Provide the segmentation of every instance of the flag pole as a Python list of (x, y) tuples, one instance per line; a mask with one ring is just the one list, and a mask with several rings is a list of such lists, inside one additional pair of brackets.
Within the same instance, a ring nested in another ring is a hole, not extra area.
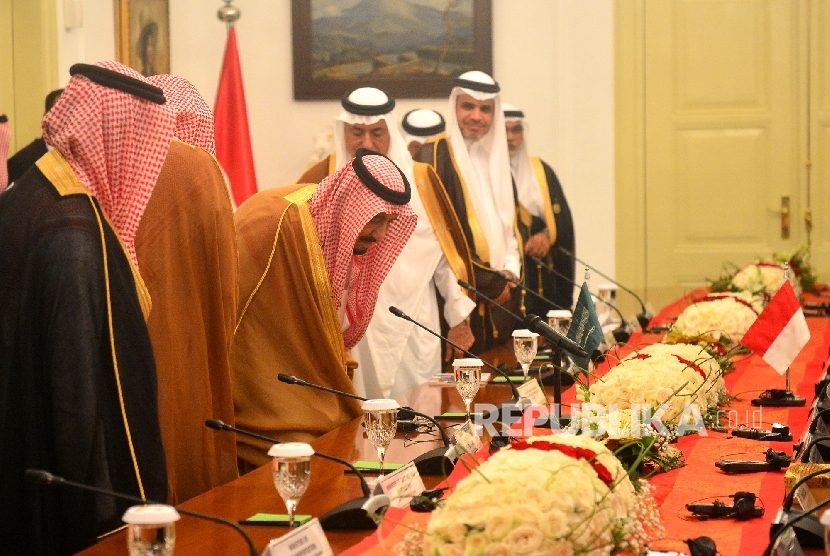
[[(796, 395), (791, 391), (791, 373), (789, 365), (785, 374), (785, 389), (770, 389), (765, 391), (759, 396), (751, 400), (752, 405), (756, 406), (777, 407), (783, 407), (802, 406), (806, 405), (806, 399)], [(789, 264), (784, 262), (784, 277), (785, 281), (789, 281)]]
[(217, 10), (217, 15), (220, 20), (226, 23), (227, 31), (229, 31), (235, 22), (240, 18), (241, 14), (240, 10), (236, 6), (231, 6), (232, 0), (223, 0), (225, 4)]

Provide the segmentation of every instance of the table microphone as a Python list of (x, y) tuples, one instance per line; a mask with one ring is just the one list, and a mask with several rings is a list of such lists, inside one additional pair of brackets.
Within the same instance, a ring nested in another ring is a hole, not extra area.
[[(443, 476), (454, 467), (453, 461), (445, 455), (452, 444), (444, 428), (434, 418), (408, 407), (402, 407), (401, 410), (406, 410), (417, 416), (424, 418), (434, 424), (441, 435), (445, 448), (437, 448), (416, 457), (413, 462), (421, 475), (436, 475)], [(315, 384), (284, 373), (278, 373), (278, 380), (285, 383), (309, 387), (365, 401), (368, 399), (356, 395)]]
[[(376, 529), (377, 525), (364, 508), (372, 499), (372, 491), (362, 474), (353, 464), (340, 458), (315, 451), (313, 455), (348, 466), (357, 476), (361, 483), (363, 497), (348, 501), (329, 511), (319, 519), (321, 526), (326, 530), (361, 530)], [(205, 425), (214, 430), (231, 432), (275, 444), (281, 444), (281, 441), (229, 425), (218, 419), (209, 419), (205, 421)]]
[(809, 510), (805, 511), (792, 509), (792, 505), (799, 488), (810, 479), (826, 472), (826, 469), (820, 469), (807, 474), (796, 481), (790, 489), (776, 517), (770, 527), (770, 542), (764, 554), (768, 555), (772, 553), (772, 549), (776, 541), (787, 527), (792, 527), (801, 546), (819, 548), (824, 547), (824, 528), (815, 514), (817, 510), (830, 503), (830, 499), (826, 499)]
[(569, 257), (585, 266), (616, 285), (633, 296), (640, 303), (642, 312), (637, 316), (638, 322), (643, 330), (647, 329), (653, 316), (648, 313), (642, 299), (634, 292), (587, 263), (576, 257), (575, 254), (569, 251), (560, 245), (555, 245), (559, 250)]
[[(68, 480), (41, 469), (26, 469), (24, 475), (27, 481), (47, 485), (60, 485), (105, 495), (139, 504), (165, 504), (161, 502), (155, 502), (131, 495), (118, 492)], [(176, 510), (185, 515), (214, 522), (231, 527), (237, 531), (244, 539), (248, 546), (251, 556), (260, 556), (254, 544), (245, 531), (237, 524), (225, 519), (184, 509), (175, 505)]]
[[(620, 319), (620, 326), (612, 331), (615, 341), (619, 343), (626, 343), (631, 335), (628, 329), (627, 322), (615, 304), (613, 304), (590, 292), (592, 298), (606, 305), (616, 312)], [(529, 256), (532, 260), (549, 272), (565, 280), (574, 287), (580, 287), (576, 282), (547, 264), (540, 259), (534, 256)]]

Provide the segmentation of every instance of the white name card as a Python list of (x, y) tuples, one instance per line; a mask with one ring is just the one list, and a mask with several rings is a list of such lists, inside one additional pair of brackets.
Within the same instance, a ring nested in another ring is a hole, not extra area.
[(473, 422), (467, 421), (454, 432), (453, 440), (455, 444), (463, 449), (463, 453), (475, 453), (481, 448), (482, 443), (479, 437), (476, 433)]
[(419, 495), (426, 489), (415, 464), (410, 462), (394, 472), (379, 479), (379, 484), (383, 492), (390, 500), (390, 507), (403, 508), (408, 507), (412, 498)]
[(545, 393), (542, 389), (538, 381), (534, 379), (531, 379), (517, 387), (517, 390), (521, 397), (529, 399), (533, 405), (547, 405), (548, 401)]
[(323, 531), (318, 519), (314, 518), (306, 524), (279, 538), (271, 540), (265, 550), (263, 556), (333, 556), (333, 551)]

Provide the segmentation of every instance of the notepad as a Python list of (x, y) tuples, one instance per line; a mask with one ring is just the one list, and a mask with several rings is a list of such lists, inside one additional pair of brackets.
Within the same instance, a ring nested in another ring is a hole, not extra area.
[[(354, 466), (361, 472), (380, 472), (380, 465), (378, 461), (365, 461), (362, 460), (354, 462)], [(384, 462), (384, 472), (393, 471), (400, 468), (405, 464), (399, 463)], [(353, 472), (348, 468), (346, 468), (346, 472)]]
[[(440, 415), (434, 417), (436, 419), (453, 420), (466, 420), (466, 412), (446, 412)], [(476, 417), (481, 415), (478, 413), (471, 413), (471, 418), (476, 420)]]
[[(525, 380), (524, 375), (511, 375), (510, 378), (511, 382), (524, 382)], [(506, 379), (502, 376), (497, 376), (490, 381), (493, 383), (506, 383)]]
[[(239, 521), (240, 524), (253, 525), (289, 526), (289, 516), (285, 514), (258, 513), (248, 518)], [(305, 514), (295, 514), (295, 525), (301, 525), (311, 520), (313, 516)]]

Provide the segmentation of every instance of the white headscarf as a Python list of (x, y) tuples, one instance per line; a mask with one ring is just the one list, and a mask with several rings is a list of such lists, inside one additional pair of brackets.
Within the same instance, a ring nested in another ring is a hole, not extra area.
[(528, 144), (529, 128), (522, 111), (513, 105), (504, 102), (502, 106), (505, 116), (505, 123), (512, 122), (521, 122), (523, 130), (523, 140), (517, 153), (510, 153), (510, 163), (512, 173), (516, 186), (519, 202), (534, 215), (541, 218), (545, 217), (542, 197), (539, 183), (531, 164), (527, 144)]
[(401, 123), (403, 128), (401, 132), (404, 142), (407, 146), (414, 141), (422, 144), (428, 141), (432, 137), (444, 131), (446, 125), (442, 115), (434, 110), (428, 109), (415, 109), (408, 112), (404, 117)]
[[(448, 105), (446, 135), (453, 152), (458, 169), (467, 185), (468, 191), (489, 247), (491, 268), (506, 269), (518, 275), (521, 263), (518, 258), (518, 249), (514, 232), (515, 209), (504, 119), (500, 98), (497, 92), (490, 93), (456, 85), (452, 90)], [(480, 101), (495, 99), (492, 125), (486, 134), (468, 147), (457, 121), (456, 110), (457, 98), (462, 94), (467, 94)], [(493, 199), (501, 222), (492, 222), (486, 217), (488, 213), (483, 195), (489, 194), (481, 185), (474, 164), (474, 159), (480, 166), (485, 160), (488, 166)], [(480, 83), (486, 88), (498, 87), (492, 77), (480, 71), (469, 71), (458, 78), (471, 83)], [(516, 257), (510, 257), (511, 250), (516, 252)]]
[(397, 127), (397, 120), (394, 109), (394, 102), (384, 91), (371, 87), (361, 87), (351, 92), (346, 98), (348, 102), (369, 107), (390, 104), (392, 108), (387, 112), (379, 115), (362, 115), (353, 113), (344, 108), (335, 123), (334, 136), (336, 163), (336, 170), (342, 168), (352, 157), (346, 149), (345, 132), (345, 124), (353, 125), (357, 124), (366, 125), (372, 125), (384, 119), (390, 135), (390, 145), (387, 153), (383, 153), (398, 166), (411, 185), (415, 183), (411, 156)]

